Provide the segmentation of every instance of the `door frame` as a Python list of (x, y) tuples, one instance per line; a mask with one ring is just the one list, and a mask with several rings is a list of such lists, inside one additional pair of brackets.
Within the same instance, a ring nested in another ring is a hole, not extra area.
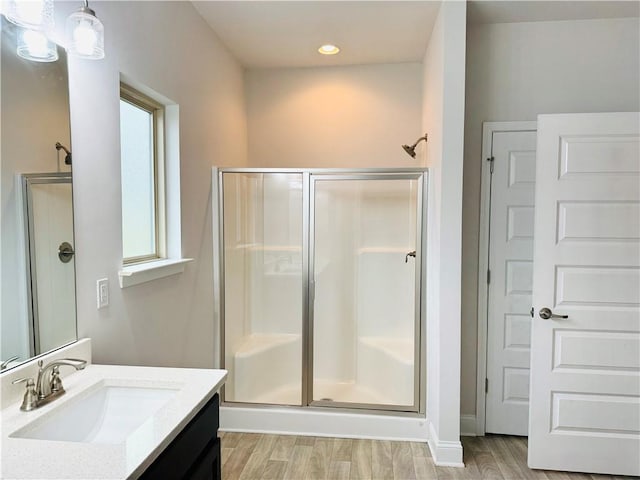
[(489, 266), (491, 203), (491, 162), (493, 147), (493, 134), (503, 132), (514, 132), (537, 131), (537, 121), (510, 121), (506, 122), (483, 122), (481, 168), (481, 188), (479, 234), (478, 265), (477, 328), (477, 360), (476, 395), (476, 435), (485, 436), (486, 420), (486, 395), (487, 361), (488, 305), (488, 292), (487, 273)]
[[(306, 231), (308, 244), (306, 245), (308, 266), (307, 275), (307, 316), (305, 324), (307, 325), (305, 341), (307, 342), (305, 359), (307, 363), (303, 364), (303, 379), (306, 367), (306, 382), (303, 380), (303, 384), (306, 388), (306, 405), (313, 407), (346, 408), (365, 410), (421, 413), (421, 379), (424, 374), (422, 366), (422, 337), (424, 331), (422, 309), (424, 302), (422, 296), (425, 275), (422, 268), (425, 250), (423, 248), (426, 232), (426, 219), (424, 205), (427, 188), (427, 173), (423, 169), (410, 172), (397, 172), (345, 170), (344, 172), (310, 172), (310, 178), (308, 220)], [(315, 200), (316, 183), (324, 181), (384, 181), (387, 180), (417, 180), (416, 215), (416, 247), (414, 282), (414, 365), (413, 404), (409, 406), (390, 404), (359, 403), (353, 402), (314, 400), (313, 388), (314, 344), (315, 258), (315, 231), (316, 223)]]
[[(71, 172), (57, 172), (55, 173), (35, 173), (21, 174), (19, 178), (21, 183), (22, 195), (22, 217), (25, 247), (26, 277), (27, 308), (29, 323), (29, 331), (30, 339), (29, 348), (32, 355), (41, 355), (39, 303), (36, 279), (37, 275), (36, 248), (34, 210), (34, 202), (32, 192), (32, 185), (69, 184), (72, 190), (71, 197), (73, 202), (72, 176)], [(75, 245), (75, 238), (73, 230), (71, 236), (72, 245)], [(74, 280), (74, 295), (77, 295), (77, 287)], [(75, 257), (73, 261), (74, 279), (75, 277)], [(76, 339), (78, 333), (76, 320)], [(72, 212), (72, 227), (74, 221)], [(77, 319), (77, 308), (75, 314)]]

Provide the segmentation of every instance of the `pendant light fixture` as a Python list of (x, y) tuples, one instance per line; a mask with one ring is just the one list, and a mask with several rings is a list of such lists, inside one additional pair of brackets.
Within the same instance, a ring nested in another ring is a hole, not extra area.
[(6, 8), (6, 18), (11, 22), (26, 29), (44, 31), (48, 32), (52, 30), (54, 25), (54, 9), (53, 0), (8, 0)]
[(12, 23), (18, 26), (16, 33), (17, 56), (27, 60), (39, 62), (55, 62), (58, 58), (57, 46), (49, 38), (49, 34), (54, 28), (54, 9), (53, 0), (7, 0), (5, 17)]
[(17, 52), (18, 56), (27, 60), (39, 62), (54, 62), (58, 60), (58, 56), (57, 45), (49, 39), (43, 31), (27, 29), (20, 29), (17, 33)]
[(96, 60), (104, 58), (104, 28), (102, 23), (96, 16), (95, 11), (88, 7), (88, 0), (85, 0), (83, 6), (78, 10), (70, 15), (66, 22), (67, 52), (71, 55), (86, 59), (92, 59)]

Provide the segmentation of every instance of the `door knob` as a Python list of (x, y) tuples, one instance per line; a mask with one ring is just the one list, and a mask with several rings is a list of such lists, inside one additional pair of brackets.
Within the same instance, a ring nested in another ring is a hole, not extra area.
[(415, 259), (416, 255), (416, 251), (415, 250), (406, 254), (405, 259), (405, 263), (409, 262), (408, 261), (409, 256), (414, 257)]
[(553, 318), (564, 319), (568, 318), (568, 315), (561, 315), (553, 314), (552, 310), (546, 307), (543, 307), (539, 312), (539, 316), (543, 319), (549, 319)]

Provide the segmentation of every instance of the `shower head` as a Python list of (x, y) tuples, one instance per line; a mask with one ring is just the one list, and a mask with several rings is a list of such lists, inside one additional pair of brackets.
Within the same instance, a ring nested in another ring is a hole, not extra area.
[(415, 145), (411, 146), (407, 145), (402, 145), (402, 147), (411, 157), (415, 158), (416, 155), (415, 150)]
[(55, 147), (57, 151), (63, 150), (65, 153), (65, 159), (64, 161), (66, 165), (71, 165), (72, 163), (72, 156), (71, 151), (70, 151), (63, 145), (59, 142), (56, 142)]
[(418, 143), (423, 140), (426, 142), (427, 140), (427, 135), (426, 132), (424, 136), (419, 138), (414, 144), (410, 146), (408, 145), (402, 145), (402, 147), (406, 153), (410, 155), (412, 158), (416, 158), (416, 154), (415, 149)]

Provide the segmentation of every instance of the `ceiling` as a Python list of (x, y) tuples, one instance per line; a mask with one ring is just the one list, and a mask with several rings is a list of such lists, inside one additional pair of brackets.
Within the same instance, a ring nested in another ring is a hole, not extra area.
[(577, 20), (607, 18), (640, 17), (640, 2), (636, 0), (617, 1), (611, 0), (596, 1), (592, 0), (580, 1), (573, 0), (565, 1), (554, 0), (538, 1), (523, 0), (515, 1), (471, 0), (468, 6), (468, 23), (473, 24), (498, 23), (510, 23), (544, 21)]
[[(414, 62), (421, 62), (440, 7), (440, 1), (360, 0), (272, 1), (268, 0), (232, 1), (193, 1), (194, 6), (239, 61), (247, 68), (271, 68)], [(475, 24), (627, 17), (640, 17), (640, 4), (637, 0), (621, 1), (608, 0), (592, 1), (471, 0), (468, 4), (468, 23)], [(331, 56), (317, 54), (318, 47), (325, 43), (333, 43), (341, 48), (340, 54)]]
[[(241, 63), (248, 68), (296, 67), (380, 63), (421, 62), (440, 6), (440, 1), (193, 1), (195, 7)], [(317, 49), (324, 43), (333, 43), (341, 48), (340, 54), (332, 56), (319, 55)]]

